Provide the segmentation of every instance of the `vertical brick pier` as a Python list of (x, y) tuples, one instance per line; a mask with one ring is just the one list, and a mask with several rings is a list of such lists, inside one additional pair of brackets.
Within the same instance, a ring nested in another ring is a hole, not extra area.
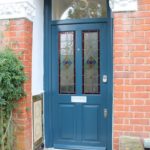
[(150, 0), (138, 0), (138, 11), (134, 12), (126, 12), (114, 13), (114, 107), (114, 122), (113, 129), (114, 133), (113, 137), (114, 143), (114, 150), (118, 150), (119, 137), (123, 135), (136, 136), (142, 139), (146, 137), (150, 137)]
[(33, 20), (35, 11), (35, 7), (32, 2), (28, 1), (24, 1), (16, 0), (14, 1), (8, 1), (7, 3), (4, 1), (0, 2), (0, 21), (1, 41), (2, 41), (1, 46), (8, 46), (13, 49), (14, 52), (18, 55), (24, 66), (24, 71), (27, 77), (27, 80), (24, 85), (24, 89), (26, 93), (26, 95), (23, 99), (19, 100), (17, 104), (18, 106), (14, 111), (13, 115), (14, 123), (14, 130), (15, 130), (14, 134), (15, 140), (14, 145), (11, 150), (32, 150), (33, 148), (33, 138), (32, 111), (32, 78), (31, 80), (32, 72), (32, 40)]
[(2, 37), (3, 35), (2, 44), (4, 46), (8, 46), (13, 49), (16, 54), (18, 55), (24, 66), (24, 71), (27, 77), (27, 81), (24, 85), (24, 89), (26, 93), (26, 97), (18, 101), (17, 108), (15, 109), (13, 114), (15, 134), (14, 132), (15, 139), (15, 143), (14, 144), (15, 150), (32, 150), (32, 100), (31, 85), (32, 65), (32, 22), (26, 19), (12, 19), (10, 20), (1, 20), (0, 22), (0, 26)]

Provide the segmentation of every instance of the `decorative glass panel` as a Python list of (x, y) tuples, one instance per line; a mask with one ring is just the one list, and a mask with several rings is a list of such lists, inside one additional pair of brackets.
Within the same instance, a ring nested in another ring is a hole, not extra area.
[(84, 32), (83, 33), (83, 93), (86, 94), (99, 94), (100, 92), (100, 59), (99, 44), (100, 46), (99, 37), (99, 31), (86, 31)]
[(52, 20), (59, 20), (72, 19), (89, 18), (97, 18), (106, 17), (107, 15), (107, 4), (106, 0), (52, 0)]
[(62, 94), (71, 94), (75, 93), (75, 51), (74, 36), (74, 32), (60, 32), (59, 35), (59, 93)]

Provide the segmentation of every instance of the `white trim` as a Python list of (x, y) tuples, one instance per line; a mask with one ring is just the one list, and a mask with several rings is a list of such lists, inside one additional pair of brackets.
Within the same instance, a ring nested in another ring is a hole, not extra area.
[(21, 1), (16, 0), (12, 1), (8, 0), (5, 2), (6, 1), (0, 2), (0, 19), (11, 19), (22, 18), (26, 18), (30, 20), (31, 21), (33, 21), (33, 19), (35, 15), (35, 7), (33, 3), (28, 0), (19, 0)]
[(137, 11), (138, 9), (138, 0), (109, 0), (109, 3), (111, 8), (113, 12), (119, 12), (128, 11), (126, 12), (131, 11)]
[(11, 4), (10, 3), (23, 2), (28, 2), (33, 4), (33, 0), (1, 0), (0, 3), (1, 4), (9, 4), (7, 3)]

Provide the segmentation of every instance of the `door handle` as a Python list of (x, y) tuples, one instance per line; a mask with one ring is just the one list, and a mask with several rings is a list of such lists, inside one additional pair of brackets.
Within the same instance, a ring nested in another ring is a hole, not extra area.
[(108, 112), (107, 108), (104, 108), (104, 118), (107, 118), (108, 116)]

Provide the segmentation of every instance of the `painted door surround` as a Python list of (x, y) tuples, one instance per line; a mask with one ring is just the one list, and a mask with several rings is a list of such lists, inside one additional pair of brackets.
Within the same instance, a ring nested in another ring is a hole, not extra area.
[[(56, 31), (57, 33), (62, 30), (63, 31), (67, 31), (65, 28), (66, 25), (69, 30), (70, 27), (70, 31), (76, 26), (78, 29), (83, 27), (83, 30), (88, 30), (89, 26), (89, 30), (93, 30), (97, 28), (99, 23), (99, 27), (103, 34), (102, 34), (105, 38), (104, 43), (107, 42), (105, 46), (100, 49), (103, 53), (104, 49), (106, 52), (104, 56), (105, 61), (107, 67), (105, 68), (105, 66), (101, 66), (107, 70), (106, 72), (102, 72), (100, 76), (101, 86), (104, 85), (106, 94), (105, 93), (105, 98), (106, 100), (102, 110), (104, 110), (104, 108), (107, 108), (108, 112), (107, 123), (105, 127), (107, 132), (105, 134), (106, 138), (105, 145), (106, 143), (106, 148), (100, 148), (103, 149), (112, 150), (112, 67), (113, 69), (112, 62), (112, 20), (109, 14), (108, 18), (100, 19), (94, 19), (92, 20), (88, 19), (64, 21), (50, 21), (49, 15), (50, 13), (50, 2), (45, 0), (45, 53), (44, 57), (45, 63), (44, 67), (45, 69), (44, 81), (45, 81), (44, 87), (45, 89), (45, 103), (44, 107), (45, 115), (44, 114), (45, 120), (45, 145), (47, 148), (54, 147), (55, 145), (55, 135), (57, 124), (54, 118), (56, 117), (54, 114), (56, 107), (53, 106), (55, 92), (54, 87), (58, 87), (58, 83), (54, 85), (53, 81), (55, 82), (55, 80), (58, 81), (58, 78), (56, 74), (58, 68), (57, 64), (55, 69), (53, 64), (56, 59), (52, 59), (57, 55), (58, 50), (56, 50), (56, 55), (54, 54), (53, 49), (54, 48), (58, 49), (56, 45), (52, 43), (58, 41), (51, 41), (58, 38)], [(102, 83), (102, 78), (104, 74), (106, 74), (108, 78), (108, 82), (106, 84)], [(56, 143), (56, 147), (63, 148), (67, 148), (66, 146), (67, 142), (65, 142), (61, 145), (60, 143), (59, 147)], [(104, 111), (101, 111), (99, 114), (103, 116)], [(76, 95), (80, 96), (83, 95), (81, 93)], [(86, 145), (85, 147), (81, 149), (87, 149)], [(57, 77), (53, 80), (53, 76)], [(98, 147), (94, 149), (100, 149), (99, 147)], [(104, 31), (102, 30), (102, 26), (103, 26)], [(80, 40), (77, 37), (76, 40)], [(110, 13), (109, 7), (108, 9), (109, 12)], [(76, 82), (82, 82), (80, 81), (82, 80), (78, 81)], [(79, 147), (75, 149), (80, 149)], [(70, 97), (72, 96), (70, 93)], [(67, 149), (71, 149), (71, 147), (69, 148)], [(88, 143), (87, 146), (89, 146)], [(99, 37), (102, 38), (104, 37)], [(54, 57), (52, 56), (55, 55)]]

